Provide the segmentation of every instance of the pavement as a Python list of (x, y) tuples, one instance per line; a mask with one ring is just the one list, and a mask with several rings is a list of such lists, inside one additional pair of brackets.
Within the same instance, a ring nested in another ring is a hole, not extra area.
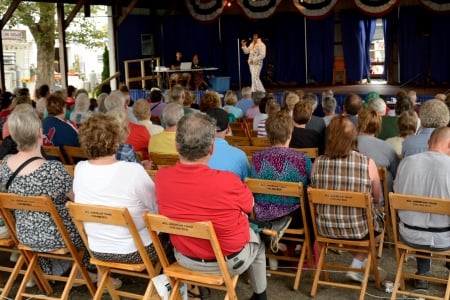
[[(312, 284), (312, 272), (305, 270), (302, 274), (299, 291), (293, 291), (294, 278), (272, 275), (267, 277), (268, 285), (267, 291), (268, 295), (268, 299), (305, 299), (310, 298), (310, 292)], [(314, 299), (321, 300), (335, 299), (338, 300), (350, 300), (359, 298), (359, 291), (333, 287), (324, 286), (320, 286)], [(379, 266), (387, 272), (386, 280), (394, 282), (396, 270), (396, 261), (394, 248), (385, 248), (383, 251), (383, 256), (378, 260)], [(390, 299), (391, 294), (385, 292), (384, 286), (378, 289), (373, 281), (369, 281), (366, 294), (365, 299)], [(137, 291), (144, 290), (147, 284), (144, 280), (120, 276), (119, 277), (123, 280), (123, 290)], [(237, 286), (238, 299), (246, 300), (250, 298), (252, 294), (251, 288), (244, 273), (241, 277)], [(86, 300), (91, 298), (86, 287), (82, 286), (74, 288), (71, 292), (69, 299), (78, 300)], [(330, 253), (326, 255), (330, 262), (337, 262), (349, 265), (352, 259), (350, 253), (342, 253), (340, 254)], [(448, 278), (448, 270), (439, 262), (433, 262), (431, 273), (442, 278)], [(445, 286), (431, 283), (427, 293), (439, 296), (443, 296)], [(337, 280), (344, 283), (348, 283), (344, 273), (341, 272), (329, 273), (330, 280)], [(211, 290), (211, 296), (205, 299), (212, 300), (224, 299), (224, 292)], [(415, 267), (415, 260), (412, 258), (406, 262), (406, 268), (414, 273)], [(2, 265), (7, 264), (12, 265), (9, 261), (9, 257), (3, 253), (0, 256), (0, 262)], [(57, 295), (62, 289), (62, 283), (56, 283), (54, 286), (54, 294)], [(20, 283), (18, 281), (9, 297), (12, 298)], [(1, 280), (1, 284), (3, 284), (8, 275), (2, 272)], [(407, 282), (407, 290), (413, 290), (412, 282)], [(104, 294), (102, 300), (111, 299), (108, 294)], [(36, 287), (28, 289), (31, 291), (38, 291)], [(396, 299), (403, 299), (399, 297)]]

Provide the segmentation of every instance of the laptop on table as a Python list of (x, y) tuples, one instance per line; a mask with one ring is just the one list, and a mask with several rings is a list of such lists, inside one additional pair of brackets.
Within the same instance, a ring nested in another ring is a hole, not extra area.
[(180, 70), (190, 70), (192, 66), (192, 62), (181, 62), (180, 66)]

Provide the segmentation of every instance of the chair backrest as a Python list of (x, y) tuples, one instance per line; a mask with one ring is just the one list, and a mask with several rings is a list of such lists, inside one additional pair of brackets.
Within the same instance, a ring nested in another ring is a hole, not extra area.
[(158, 273), (154, 267), (149, 257), (133, 220), (127, 208), (121, 208), (87, 204), (84, 204), (69, 202), (66, 205), (69, 210), (72, 219), (78, 230), (83, 241), (90, 252), (88, 238), (84, 226), (84, 222), (88, 222), (127, 227), (148, 272), (152, 277), (158, 275)]
[[(230, 275), (217, 237), (213, 225), (211, 221), (191, 222), (176, 221), (165, 216), (157, 214), (153, 214), (148, 212), (144, 214), (144, 220), (154, 242), (154, 245), (160, 259), (163, 269), (169, 267), (169, 262), (160, 241), (157, 237), (158, 232), (171, 234), (188, 237), (209, 240), (213, 250), (226, 287), (233, 287), (232, 277)], [(227, 291), (230, 299), (238, 299), (235, 295), (230, 295), (230, 293), (234, 293), (234, 289), (229, 288)]]
[(387, 175), (387, 171), (386, 167), (378, 167), (377, 169), (379, 177), (382, 187), (383, 196), (385, 203), (385, 209), (389, 209), (388, 203), (389, 203), (388, 199), (389, 195), (388, 184)]
[(145, 170), (149, 176), (152, 180), (153, 182), (154, 180), (154, 179), (158, 170), (149, 170), (147, 169)]
[[(307, 191), (308, 195), (308, 199), (310, 206), (310, 212), (312, 216), (313, 225), (316, 238), (320, 239), (317, 223), (317, 207), (320, 205), (331, 205), (358, 208), (365, 210), (365, 213), (370, 240), (375, 241), (373, 220), (372, 211), (371, 197), (369, 193), (346, 191), (319, 189), (308, 187)], [(375, 243), (372, 246), (375, 252)]]
[(229, 125), (231, 129), (232, 133), (233, 136), (248, 137), (248, 132), (247, 132), (245, 124), (240, 122), (236, 122), (234, 123), (230, 123)]
[(87, 155), (84, 150), (80, 147), (67, 146), (63, 146), (63, 149), (68, 159), (68, 164), (74, 165), (80, 160), (86, 160), (88, 159)]
[(21, 210), (39, 212), (48, 213), (54, 222), (67, 248), (72, 255), (73, 256), (78, 256), (77, 251), (63, 222), (50, 196), (25, 196), (8, 193), (0, 193), (0, 208), (7, 223), (15, 230), (15, 218), (13, 215), (11, 210)]
[[(436, 214), (443, 215), (450, 215), (450, 199), (437, 198), (404, 194), (392, 193), (392, 191), (389, 195), (389, 199), (391, 211), (392, 216), (396, 216), (397, 211), (402, 210), (414, 211), (424, 213)], [(392, 221), (394, 228), (394, 232), (397, 228), (397, 219), (393, 217)]]
[(251, 137), (251, 141), (253, 146), (262, 147), (267, 147), (271, 146), (269, 139), (266, 137)]
[(310, 159), (313, 160), (319, 156), (318, 148), (316, 147), (314, 148), (289, 148), (291, 149), (299, 152), (303, 152), (307, 154)]
[(67, 163), (65, 158), (59, 146), (43, 146), (43, 148), (44, 152), (47, 157), (52, 157), (59, 158), (57, 159), (63, 163), (63, 164)]
[(178, 154), (164, 154), (152, 152), (150, 152), (150, 157), (153, 162), (157, 168), (158, 169), (162, 168), (161, 167), (174, 165), (179, 161), (179, 157)]
[(71, 177), (74, 177), (74, 165), (64, 165), (65, 168)]
[(225, 140), (231, 145), (236, 147), (241, 146), (250, 146), (251, 144), (250, 139), (246, 136), (238, 136), (232, 135), (234, 136), (225, 136)]

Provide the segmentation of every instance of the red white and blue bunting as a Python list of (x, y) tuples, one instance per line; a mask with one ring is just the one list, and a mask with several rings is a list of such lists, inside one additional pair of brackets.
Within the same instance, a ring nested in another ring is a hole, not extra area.
[[(185, 0), (186, 6), (189, 12), (194, 19), (204, 22), (208, 22), (213, 21), (219, 17), (223, 12), (225, 7), (233, 3), (237, 3), (247, 17), (251, 19), (264, 19), (273, 15), (280, 4), (284, 0)], [(294, 7), (303, 15), (307, 18), (318, 19), (328, 16), (333, 10), (338, 1), (348, 1), (346, 0), (291, 0)], [(356, 7), (365, 14), (375, 17), (380, 17), (388, 13), (399, 4), (399, 0), (353, 0)], [(450, 0), (419, 0), (423, 5), (434, 12), (445, 13), (450, 13)]]
[(236, 0), (236, 1), (243, 11), (245, 15), (249, 18), (254, 19), (262, 19), (267, 18), (274, 14), (278, 6), (282, 0), (257, 0), (259, 1), (251, 0)]
[(396, 7), (399, 1), (397, 0), (354, 0), (355, 5), (364, 13), (375, 17), (379, 17), (384, 15), (388, 13), (395, 7)]
[(317, 19), (326, 17), (331, 13), (334, 7), (338, 0), (292, 0), (293, 5), (297, 8), (297, 10), (307, 18)]
[(426, 6), (429, 9), (435, 12), (443, 13), (447, 13), (450, 12), (450, 2), (447, 0), (421, 0), (422, 4)]
[(228, 0), (185, 0), (186, 5), (190, 13), (193, 18), (199, 21), (206, 22), (213, 21), (221, 15), (223, 11), (224, 7)]

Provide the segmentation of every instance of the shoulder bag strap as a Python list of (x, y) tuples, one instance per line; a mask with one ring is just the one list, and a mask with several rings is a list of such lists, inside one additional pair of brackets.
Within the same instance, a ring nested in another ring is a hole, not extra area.
[(10, 185), (19, 172), (30, 163), (35, 160), (40, 159), (44, 159), (41, 157), (36, 157), (38, 156), (30, 158), (29, 159), (22, 163), (10, 177), (5, 187), (6, 187), (6, 190), (8, 190)]

